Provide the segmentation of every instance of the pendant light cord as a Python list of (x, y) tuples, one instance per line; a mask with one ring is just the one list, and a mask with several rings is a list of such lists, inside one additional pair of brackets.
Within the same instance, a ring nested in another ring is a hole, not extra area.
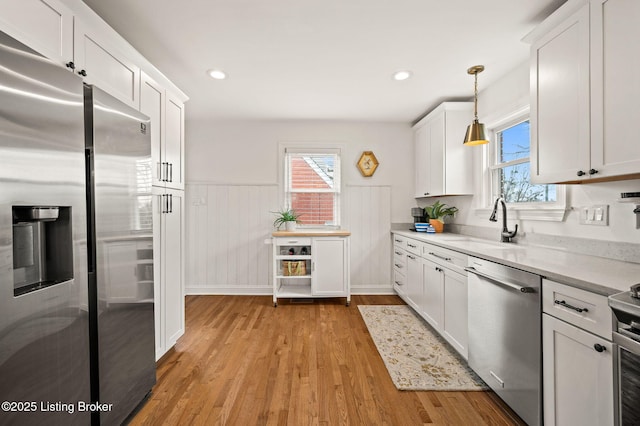
[(478, 76), (477, 78), (478, 73), (476, 71), (474, 74), (474, 118), (475, 122), (478, 122), (477, 104), (478, 100)]

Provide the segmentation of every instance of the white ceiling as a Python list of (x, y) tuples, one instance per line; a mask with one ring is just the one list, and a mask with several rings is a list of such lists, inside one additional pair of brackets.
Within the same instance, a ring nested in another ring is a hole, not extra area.
[[(566, 0), (268, 0), (83, 0), (191, 98), (186, 111), (189, 119), (314, 119), (412, 122), (444, 100), (467, 100), (473, 95), (473, 78), (465, 72), (471, 65), (484, 64), (486, 69), (479, 77), (480, 91), (528, 58), (528, 47), (520, 39)], [(391, 74), (400, 69), (412, 70), (413, 78), (402, 82), (392, 81)], [(228, 74), (227, 80), (213, 80), (205, 72), (212, 68), (220, 68)]]

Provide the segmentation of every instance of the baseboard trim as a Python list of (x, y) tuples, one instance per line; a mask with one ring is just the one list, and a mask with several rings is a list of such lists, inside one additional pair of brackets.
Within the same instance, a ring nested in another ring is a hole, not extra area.
[[(185, 295), (245, 295), (249, 296), (262, 295), (272, 295), (273, 291), (271, 287), (267, 288), (263, 287), (222, 287), (205, 286), (201, 287), (185, 287)], [(392, 287), (357, 287), (351, 289), (351, 295), (392, 295), (397, 294)]]

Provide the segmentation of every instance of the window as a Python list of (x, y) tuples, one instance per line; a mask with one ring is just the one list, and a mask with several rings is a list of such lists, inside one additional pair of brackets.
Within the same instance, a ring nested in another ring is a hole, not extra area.
[(289, 148), (285, 150), (285, 174), (284, 178), (285, 198), (285, 204), (299, 214), (300, 225), (312, 227), (325, 226), (339, 226), (340, 212), (339, 208), (340, 182), (340, 163), (339, 150), (335, 149), (320, 150), (316, 149), (306, 149), (300, 150)]
[(530, 148), (530, 142), (529, 121), (527, 117), (494, 129), (494, 150), (493, 161), (489, 168), (491, 172), (491, 194), (495, 197), (502, 195), (507, 203), (519, 204), (532, 203), (555, 203), (558, 198), (556, 185), (534, 184), (530, 183), (530, 168), (529, 164)]

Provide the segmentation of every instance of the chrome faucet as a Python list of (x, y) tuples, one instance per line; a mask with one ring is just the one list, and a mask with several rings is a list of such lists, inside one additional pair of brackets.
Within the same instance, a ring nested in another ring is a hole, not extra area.
[(493, 222), (497, 222), (496, 215), (498, 207), (498, 203), (501, 202), (502, 204), (502, 218), (503, 226), (501, 234), (501, 242), (512, 242), (512, 238), (516, 236), (518, 228), (518, 224), (515, 224), (515, 228), (512, 232), (508, 230), (507, 223), (507, 213), (506, 202), (502, 196), (495, 200), (495, 202), (493, 210), (489, 220)]

